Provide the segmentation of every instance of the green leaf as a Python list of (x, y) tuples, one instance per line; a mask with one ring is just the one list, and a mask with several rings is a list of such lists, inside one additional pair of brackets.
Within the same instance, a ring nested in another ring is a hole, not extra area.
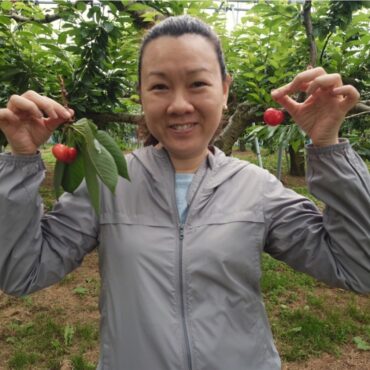
[(88, 154), (87, 150), (82, 150), (83, 163), (86, 182), (87, 187), (92, 205), (95, 210), (98, 215), (100, 211), (100, 191), (99, 184), (96, 171), (92, 163)]
[(67, 40), (67, 32), (63, 32), (59, 34), (58, 39), (58, 43), (61, 44), (65, 44)]
[(11, 24), (11, 20), (10, 18), (6, 16), (0, 15), (0, 24), (4, 24), (9, 25)]
[(75, 5), (77, 10), (81, 11), (79, 12), (84, 12), (86, 9), (86, 4), (82, 1), (77, 1)]
[(54, 190), (57, 200), (59, 197), (63, 192), (61, 185), (62, 185), (62, 181), (65, 169), (66, 164), (57, 160), (55, 164), (54, 175), (54, 180), (53, 178), (54, 184)]
[(99, 142), (94, 135), (94, 131), (96, 128), (92, 121), (84, 118), (76, 122), (76, 123), (70, 127), (75, 130), (83, 141), (82, 150), (85, 151), (84, 148), (86, 148), (89, 158), (89, 159), (97, 174), (102, 181), (109, 189), (114, 194), (118, 179), (118, 170), (114, 159), (107, 149), (102, 145)]
[(73, 289), (73, 292), (78, 295), (84, 295), (88, 293), (88, 289), (84, 287), (75, 287), (77, 288)]
[(108, 22), (104, 22), (103, 25), (103, 29), (108, 33), (109, 33), (114, 29), (114, 25), (112, 23)]
[(61, 53), (61, 51), (60, 47), (57, 46), (53, 44), (49, 43), (44, 43), (41, 45), (49, 49), (57, 55)]
[(368, 351), (370, 350), (370, 345), (364, 340), (360, 337), (356, 336), (358, 337), (354, 337), (353, 340), (354, 341), (356, 345), (359, 350)]
[(261, 103), (262, 101), (262, 100), (258, 94), (254, 93), (249, 93), (247, 96), (248, 100), (258, 102), (256, 103)]
[(73, 163), (66, 165), (62, 181), (62, 186), (64, 190), (70, 193), (73, 193), (81, 183), (84, 177), (84, 169), (83, 160), (81, 152), (79, 152), (76, 159)]
[(85, 144), (87, 144), (87, 151), (92, 164), (94, 167), (99, 177), (102, 181), (109, 189), (114, 194), (118, 179), (118, 172), (117, 167), (114, 160), (112, 156), (109, 152), (104, 146), (100, 144), (98, 140), (94, 138), (93, 143), (89, 142)]
[(98, 130), (97, 126), (95, 125), (93, 121), (89, 120), (87, 120), (90, 128), (94, 136), (95, 136)]
[(1, 4), (1, 8), (6, 11), (8, 11), (12, 9), (12, 3), (13, 2), (9, 1), (5, 0), (7, 1), (2, 1)]
[(69, 127), (76, 132), (80, 139), (82, 143), (86, 144), (89, 143), (92, 145), (94, 138), (94, 134), (93, 127), (88, 119), (84, 118), (79, 120)]
[(96, 134), (97, 139), (109, 152), (112, 156), (114, 160), (117, 167), (118, 173), (121, 176), (129, 180), (129, 175), (128, 173), (126, 160), (124, 156), (119, 147), (115, 141), (106, 131), (98, 130)]

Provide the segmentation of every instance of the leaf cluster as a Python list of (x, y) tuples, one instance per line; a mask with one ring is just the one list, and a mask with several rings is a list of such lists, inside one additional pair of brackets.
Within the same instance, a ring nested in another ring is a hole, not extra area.
[(92, 204), (97, 214), (99, 214), (100, 206), (100, 188), (99, 179), (114, 194), (119, 176), (129, 180), (126, 161), (120, 149), (112, 137), (106, 131), (98, 130), (93, 122), (84, 118), (71, 125), (67, 126), (64, 133), (68, 146), (75, 146), (78, 150), (78, 154), (76, 159), (72, 164), (67, 164), (60, 161), (56, 161), (54, 176), (54, 187), (57, 198), (64, 191), (72, 193), (77, 189), (85, 177), (86, 184)]
[[(141, 40), (147, 28), (164, 17), (186, 13), (201, 18), (211, 25), (219, 35), (223, 46), (229, 71), (233, 77), (233, 84), (228, 104), (231, 110), (244, 101), (254, 103), (260, 110), (260, 116), (267, 107), (276, 106), (270, 95), (270, 90), (287, 83), (299, 72), (307, 68), (309, 57), (309, 47), (302, 20), (302, 4), (298, 2), (274, 1), (261, 1), (252, 5), (236, 28), (230, 32), (226, 26), (226, 5), (210, 1), (108, 1), (96, 2), (57, 0), (53, 8), (46, 9), (34, 2), (4, 1), (0, 7), (0, 106), (4, 106), (10, 94), (21, 94), (29, 88), (61, 101), (59, 76), (63, 77), (68, 95), (68, 102), (79, 118), (86, 116), (91, 112), (139, 112), (137, 85), (137, 59)], [(329, 73), (338, 71), (343, 77), (344, 83), (353, 84), (360, 92), (363, 99), (369, 99), (370, 75), (370, 65), (369, 2), (313, 1), (312, 19), (319, 58), (317, 64), (323, 66)], [(13, 19), (11, 14), (16, 14), (29, 20), (21, 22)], [(50, 23), (41, 23), (49, 17), (58, 17), (57, 21)]]

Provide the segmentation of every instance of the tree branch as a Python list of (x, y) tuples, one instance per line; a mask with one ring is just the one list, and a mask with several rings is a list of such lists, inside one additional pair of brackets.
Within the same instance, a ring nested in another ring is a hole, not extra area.
[(42, 19), (31, 17), (30, 18), (26, 17), (25, 17), (14, 12), (11, 12), (10, 15), (4, 15), (18, 22), (35, 22), (44, 24), (49, 23), (51, 23), (59, 19), (61, 19), (61, 16), (58, 14), (50, 15), (46, 14), (44, 19)]
[(257, 118), (258, 107), (248, 102), (244, 102), (239, 104), (236, 108), (235, 112), (231, 115), (226, 126), (221, 133), (216, 139), (214, 143), (217, 147), (224, 151), (226, 155), (230, 155), (232, 151), (232, 147), (237, 140), (243, 133), (246, 127), (250, 126), (254, 122), (259, 119)]
[(311, 9), (312, 1), (310, 0), (305, 0), (305, 2), (303, 8), (303, 21), (306, 32), (307, 38), (309, 42), (310, 50), (310, 64), (313, 68), (314, 67), (316, 66), (317, 56), (317, 50), (315, 41), (313, 33), (313, 30), (311, 16)]
[(319, 60), (320, 65), (322, 65), (322, 61), (324, 54), (326, 48), (328, 44), (328, 42), (330, 38), (333, 34), (331, 31), (326, 38), (325, 43), (322, 49)]
[(370, 112), (370, 106), (365, 104), (361, 102), (359, 103), (358, 103), (347, 113), (351, 114), (362, 113), (366, 112)]
[(93, 120), (96, 125), (100, 128), (104, 128), (107, 124), (113, 122), (123, 124), (131, 124), (138, 125), (141, 119), (142, 119), (142, 115), (138, 115), (126, 113), (118, 113), (104, 112), (100, 113), (94, 112), (86, 112), (85, 116)]

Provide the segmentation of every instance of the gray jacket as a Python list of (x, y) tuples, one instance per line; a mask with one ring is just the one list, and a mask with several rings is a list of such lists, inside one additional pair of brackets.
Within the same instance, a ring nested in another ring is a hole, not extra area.
[(73, 195), (65, 194), (50, 213), (44, 215), (38, 189), (43, 179), (44, 168), (39, 156), (27, 157), (0, 155), (0, 288), (9, 294), (24, 295), (53, 284), (79, 265), (86, 254), (98, 246), (102, 284), (100, 301), (101, 325), (99, 369), (110, 370), (271, 370), (280, 369), (280, 360), (274, 345), (261, 294), (261, 253), (265, 251), (293, 267), (331, 285), (362, 292), (370, 292), (370, 178), (367, 168), (346, 141), (337, 145), (320, 149), (308, 147), (308, 181), (311, 192), (328, 205), (324, 215), (307, 199), (286, 188), (271, 174), (247, 162), (227, 157), (217, 149), (196, 173), (188, 193), (189, 211), (185, 224), (179, 223), (175, 200), (174, 171), (166, 152), (152, 147), (141, 149), (128, 156), (131, 183), (121, 178), (114, 197), (102, 186), (101, 215), (97, 218), (90, 205), (84, 185)]

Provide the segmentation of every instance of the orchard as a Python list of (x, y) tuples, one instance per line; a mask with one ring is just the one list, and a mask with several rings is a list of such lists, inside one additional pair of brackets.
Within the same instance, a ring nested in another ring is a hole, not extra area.
[[(271, 91), (288, 83), (298, 72), (314, 66), (321, 66), (329, 73), (341, 72), (344, 83), (353, 84), (361, 95), (361, 100), (346, 118), (340, 135), (348, 138), (356, 150), (365, 160), (370, 161), (370, 106), (369, 41), (370, 2), (355, 1), (138, 1), (0, 1), (0, 107), (5, 106), (9, 96), (31, 90), (52, 98), (75, 111), (75, 120), (62, 125), (42, 152), (47, 164), (47, 176), (41, 193), (50, 194), (50, 204), (65, 191), (73, 193), (84, 180), (95, 212), (100, 215), (99, 183), (104, 183), (112, 193), (121, 177), (130, 179), (123, 153), (129, 152), (142, 144), (138, 128), (143, 119), (137, 88), (137, 59), (140, 42), (146, 31), (159, 20), (172, 15), (189, 14), (199, 17), (209, 23), (221, 37), (228, 71), (233, 79), (229, 99), (222, 123), (222, 128), (214, 143), (227, 154), (257, 163), (256, 154), (263, 158), (264, 166), (275, 173), (282, 169), (283, 181), (306, 197), (308, 193), (304, 185), (305, 165), (303, 148), (308, 142), (307, 137), (271, 97)], [(368, 298), (328, 289), (268, 258), (261, 261), (265, 270), (260, 284), (267, 301), (266, 307), (285, 367), (292, 369), (306, 368), (311, 360), (314, 368), (322, 355), (322, 369), (329, 366), (325, 359), (330, 358), (330, 368), (345, 369), (344, 363), (365, 369), (369, 361), (370, 338), (368, 330), (370, 309)], [(92, 255), (82, 275), (74, 275), (49, 292), (20, 299), (8, 299), (0, 294), (0, 368), (95, 369), (96, 363), (98, 298), (100, 286), (96, 258)], [(8, 150), (6, 139), (0, 130), (0, 151)], [(54, 309), (46, 311), (44, 300), (52, 303)], [(307, 99), (305, 93), (294, 97), (298, 102)], [(63, 320), (57, 320), (56, 312), (62, 312)], [(319, 208), (323, 205), (315, 199)]]

